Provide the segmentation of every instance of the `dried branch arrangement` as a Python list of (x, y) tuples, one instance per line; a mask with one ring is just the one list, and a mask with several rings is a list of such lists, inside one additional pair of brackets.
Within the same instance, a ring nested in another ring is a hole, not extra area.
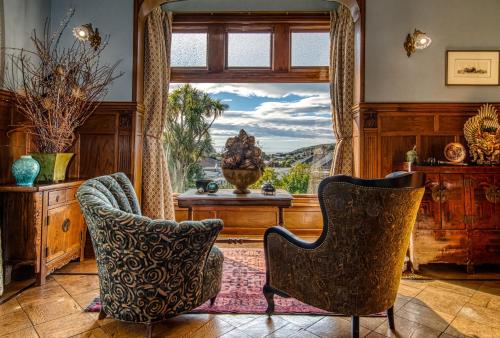
[(222, 157), (222, 168), (229, 169), (259, 169), (262, 171), (264, 168), (264, 163), (262, 157), (262, 152), (260, 148), (255, 145), (255, 138), (249, 135), (242, 129), (240, 131), (238, 136), (232, 137), (227, 140), (225, 146), (225, 150)]
[(24, 131), (34, 136), (35, 143), (39, 152), (50, 153), (63, 152), (69, 149), (75, 140), (75, 129), (82, 125), (96, 109), (101, 99), (107, 94), (109, 83), (124, 74), (115, 71), (120, 61), (110, 65), (100, 63), (101, 55), (110, 40), (108, 35), (101, 40), (99, 35), (88, 41), (77, 38), (70, 47), (60, 48), (59, 44), (62, 35), (74, 14), (74, 10), (70, 9), (54, 34), (49, 32), (50, 22), (46, 21), (42, 37), (38, 36), (34, 29), (31, 39), (35, 50), (15, 49), (15, 53), (9, 55), (10, 66), (6, 79), (6, 87), (13, 92), (18, 110), (24, 116), (25, 120), (13, 130)]

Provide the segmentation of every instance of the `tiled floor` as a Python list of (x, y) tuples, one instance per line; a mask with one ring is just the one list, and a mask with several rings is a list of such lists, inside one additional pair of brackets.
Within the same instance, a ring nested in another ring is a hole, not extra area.
[[(364, 337), (500, 337), (500, 281), (490, 281), (402, 280), (396, 304), (396, 332), (388, 330), (386, 319), (381, 317), (361, 318), (361, 333)], [(97, 313), (85, 313), (81, 310), (98, 294), (98, 277), (94, 275), (52, 275), (46, 285), (29, 289), (7, 303), (0, 305), (0, 337), (143, 337), (145, 333), (145, 326), (122, 323), (111, 319), (97, 320)], [(304, 316), (300, 315), (276, 315), (269, 318), (264, 315), (230, 315), (186, 314), (154, 326), (153, 333), (154, 337), (236, 337), (240, 338), (251, 337), (350, 337), (350, 323), (347, 317)], [(86, 273), (95, 271), (95, 262), (90, 260), (82, 264), (74, 263), (63, 271), (67, 273)]]

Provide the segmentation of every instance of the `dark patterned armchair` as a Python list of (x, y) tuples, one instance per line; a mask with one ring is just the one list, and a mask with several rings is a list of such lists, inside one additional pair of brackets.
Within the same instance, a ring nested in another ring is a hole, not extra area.
[(407, 173), (391, 178), (376, 180), (366, 180), (343, 176), (335, 176), (324, 179), (320, 184), (318, 194), (324, 222), (323, 231), (319, 239), (313, 243), (303, 241), (282, 227), (269, 227), (264, 236), (264, 242), (267, 274), (264, 291), (268, 304), (268, 315), (274, 312), (274, 295), (293, 297), (303, 302), (327, 311), (352, 316), (353, 337), (359, 337), (359, 316), (387, 311), (390, 328), (394, 329), (393, 305), (397, 296), (405, 255), (424, 190), (424, 175), (420, 173)]
[(166, 220), (152, 220), (142, 215), (134, 189), (125, 174), (118, 173), (88, 180), (78, 189), (77, 196), (89, 230), (96, 256), (100, 283), (100, 294), (102, 309), (99, 318), (103, 318), (107, 315), (119, 320), (147, 324), (148, 334), (151, 335), (151, 324), (193, 309), (211, 299), (212, 305), (221, 287), (223, 255), (213, 244), (223, 225), (222, 220), (206, 220), (199, 222), (192, 221), (178, 223)]

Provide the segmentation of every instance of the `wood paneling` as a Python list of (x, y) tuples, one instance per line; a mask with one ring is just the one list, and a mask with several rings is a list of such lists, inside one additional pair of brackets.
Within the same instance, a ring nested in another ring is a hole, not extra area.
[[(444, 160), (443, 150), (446, 144), (452, 142), (460, 142), (465, 144), (463, 133), (463, 126), (466, 120), (476, 114), (482, 103), (361, 103), (355, 108), (360, 110), (359, 116), (355, 116), (353, 122), (355, 126), (359, 125), (359, 142), (355, 143), (354, 153), (355, 158), (359, 158), (360, 171), (355, 174), (365, 178), (377, 178), (382, 177), (391, 172), (394, 166), (404, 161), (406, 152), (416, 145), (420, 160), (425, 160), (430, 157), (434, 157), (438, 160)], [(500, 111), (500, 103), (496, 103), (495, 105)]]
[[(140, 190), (142, 167), (142, 116), (143, 106), (135, 103), (121, 102), (102, 102), (95, 112), (77, 132), (77, 140), (70, 151), (75, 152), (75, 157), (72, 161), (68, 170), (68, 179), (85, 179), (121, 171), (127, 174), (132, 180), (136, 189)], [(24, 133), (18, 132), (8, 134), (14, 123), (20, 119), (19, 115), (14, 110), (10, 94), (1, 90), (0, 95), (0, 183), (12, 183), (13, 179), (10, 172), (11, 165), (19, 156), (31, 152), (33, 147), (28, 137)]]
[[(209, 218), (221, 218), (224, 222), (224, 227), (222, 234), (230, 236), (240, 236), (261, 237), (267, 228), (277, 224), (278, 218), (278, 213), (277, 208), (263, 207), (235, 207), (221, 206), (216, 208), (212, 207), (196, 207), (193, 212), (193, 219), (198, 220)], [(321, 234), (323, 222), (318, 200), (316, 195), (295, 195), (293, 201), (293, 206), (284, 210), (284, 219), (285, 227), (297, 235), (301, 236), (318, 236)], [(177, 206), (177, 198), (174, 199), (176, 210), (176, 220), (181, 221), (188, 220), (188, 210)]]

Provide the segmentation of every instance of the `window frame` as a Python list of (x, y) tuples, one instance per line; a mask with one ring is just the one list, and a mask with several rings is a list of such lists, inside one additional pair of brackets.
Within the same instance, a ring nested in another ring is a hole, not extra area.
[[(173, 32), (206, 32), (208, 40), (207, 45), (207, 67), (171, 67), (171, 82), (196, 83), (204, 82), (211, 83), (257, 83), (261, 82), (288, 83), (326, 83), (329, 79), (329, 66), (291, 67), (291, 33), (296, 31), (307, 32), (329, 32), (330, 24), (329, 13), (270, 14), (241, 14), (237, 13), (225, 14), (203, 14), (175, 13), (173, 19)], [(271, 32), (270, 67), (228, 67), (227, 59), (228, 43), (228, 32), (261, 32), (263, 31)]]
[[(290, 30), (290, 59), (289, 63), (292, 70), (296, 70), (311, 69), (325, 67), (323, 66), (293, 66), (292, 63), (292, 34), (295, 33), (329, 33), (329, 30), (322, 29), (319, 27), (294, 26), (293, 26)], [(330, 66), (325, 66), (328, 67)]]
[(190, 70), (188, 69), (206, 71), (208, 68), (208, 48), (209, 38), (206, 26), (201, 26), (197, 27), (191, 27), (188, 29), (183, 29), (182, 31), (176, 30), (174, 27), (172, 31), (174, 33), (187, 33), (185, 34), (194, 33), (202, 33), (207, 34), (207, 43), (206, 60), (206, 65), (203, 67), (196, 67), (192, 66), (184, 67), (172, 67), (173, 70), (173, 68), (181, 70)]

